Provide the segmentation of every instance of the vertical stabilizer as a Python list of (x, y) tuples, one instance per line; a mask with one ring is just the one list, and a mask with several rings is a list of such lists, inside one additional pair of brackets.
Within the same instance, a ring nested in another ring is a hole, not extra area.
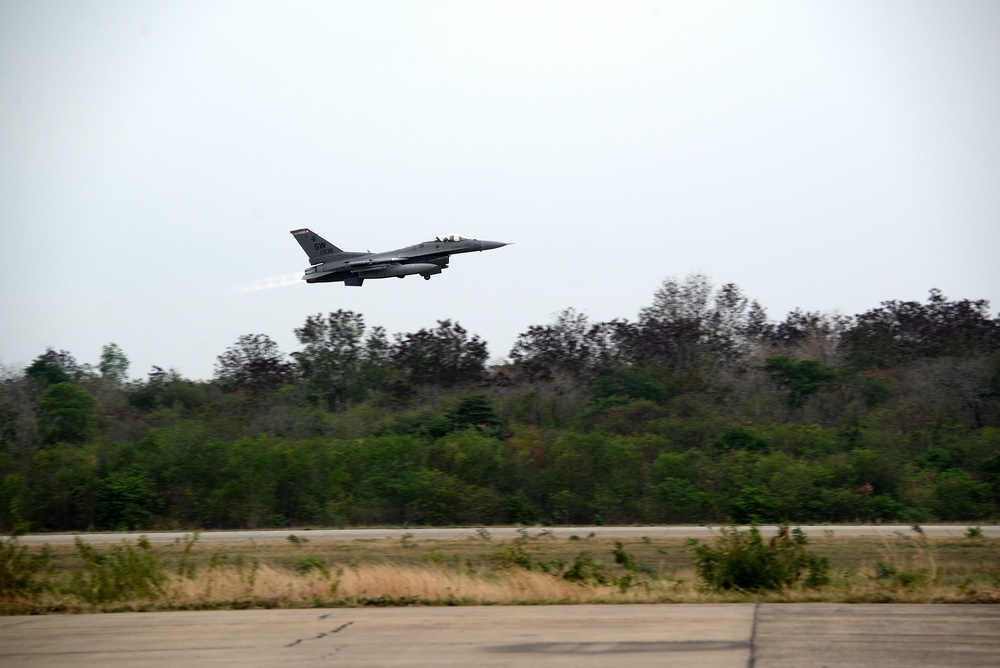
[(318, 264), (323, 262), (331, 256), (345, 253), (341, 249), (314, 232), (307, 228), (290, 231), (308, 256), (311, 264)]

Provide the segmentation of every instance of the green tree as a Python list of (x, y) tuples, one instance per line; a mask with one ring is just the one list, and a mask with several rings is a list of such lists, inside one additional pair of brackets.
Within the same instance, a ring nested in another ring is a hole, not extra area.
[(177, 370), (172, 369), (168, 372), (154, 365), (149, 373), (146, 382), (131, 389), (129, 393), (129, 403), (138, 408), (145, 410), (154, 410), (158, 408), (193, 409), (208, 402), (208, 384), (184, 379)]
[(697, 479), (697, 468), (688, 453), (678, 453), (668, 452), (659, 454), (657, 458), (653, 463), (650, 470), (652, 478), (658, 481), (669, 477), (685, 479), (694, 483)]
[(851, 363), (861, 368), (891, 368), (922, 357), (958, 356), (962, 357), (990, 354), (1000, 349), (1000, 317), (990, 318), (988, 300), (971, 300), (952, 301), (945, 297), (940, 290), (932, 289), (926, 304), (912, 301), (885, 301), (877, 308), (857, 316), (854, 326), (844, 334), (844, 349)]
[(120, 387), (128, 380), (127, 375), (128, 369), (130, 365), (130, 361), (120, 347), (115, 343), (110, 343), (103, 346), (101, 352), (100, 361), (98, 367), (102, 378), (116, 387)]
[(135, 530), (145, 527), (156, 512), (162, 508), (162, 502), (157, 493), (153, 481), (137, 470), (121, 472), (111, 472), (100, 483), (98, 514), (100, 524), (102, 528), (114, 530)]
[(935, 511), (942, 520), (951, 521), (962, 521), (984, 519), (996, 512), (996, 508), (990, 501), (990, 486), (986, 483), (974, 480), (965, 470), (951, 469), (940, 474), (934, 485)]
[(0, 451), (7, 451), (12, 449), (17, 442), (19, 434), (19, 423), (21, 419), (21, 413), (4, 397), (0, 395)]
[(637, 504), (644, 487), (642, 456), (633, 439), (601, 433), (571, 433), (562, 435), (548, 447), (548, 460), (539, 474), (542, 498), (547, 498), (558, 519), (569, 522), (591, 522), (597, 512), (604, 521), (613, 522), (626, 521), (636, 513)]
[(481, 428), (497, 426), (499, 422), (489, 397), (481, 394), (473, 394), (461, 397), (458, 404), (447, 413), (454, 428), (462, 428), (470, 426)]
[(690, 481), (681, 478), (665, 477), (653, 488), (652, 492), (655, 499), (660, 506), (664, 521), (671, 523), (692, 523), (700, 520), (703, 514), (700, 503), (702, 495)]
[(40, 382), (47, 386), (70, 381), (78, 374), (79, 366), (74, 358), (68, 351), (56, 351), (49, 347), (45, 353), (36, 358), (25, 370), (25, 376)]
[(788, 403), (790, 407), (797, 408), (802, 406), (806, 398), (834, 380), (837, 376), (836, 371), (815, 360), (804, 360), (797, 362), (785, 356), (768, 357), (764, 365), (758, 368), (766, 372), (777, 386), (788, 391)]
[(775, 522), (780, 520), (780, 501), (775, 493), (767, 487), (755, 486), (742, 488), (732, 505), (734, 519), (738, 522), (747, 523)]
[(39, 429), (45, 443), (52, 443), (62, 441), (73, 443), (82, 443), (91, 439), (94, 433), (96, 400), (89, 392), (69, 382), (61, 382), (48, 387), (41, 396), (38, 406)]
[(33, 454), (25, 482), (23, 506), (26, 516), (36, 530), (82, 530), (95, 525), (97, 488), (99, 481), (96, 470), (96, 457), (93, 445), (78, 446), (64, 441), (40, 449)]
[(658, 404), (663, 402), (667, 395), (667, 388), (661, 383), (651, 377), (646, 373), (630, 368), (619, 368), (609, 374), (598, 377), (592, 385), (592, 391), (596, 404), (600, 407), (630, 402), (641, 398)]
[(277, 344), (265, 334), (241, 335), (236, 344), (227, 349), (222, 355), (218, 356), (215, 371), (216, 382), (229, 391), (243, 390), (252, 395), (258, 395), (271, 390), (292, 377), (292, 365), (285, 360), (285, 355), (278, 349)]
[(730, 283), (715, 289), (709, 277), (699, 274), (691, 274), (682, 281), (672, 277), (665, 280), (655, 294), (652, 305), (642, 310), (635, 325), (617, 328), (629, 358), (637, 362), (662, 363), (674, 369), (684, 369), (702, 366), (711, 362), (735, 363), (767, 330), (766, 312), (760, 304), (746, 297), (737, 285)]
[(887, 452), (861, 448), (852, 450), (848, 453), (845, 466), (837, 472), (845, 477), (844, 482), (848, 483), (854, 489), (868, 489), (875, 494), (892, 494), (900, 484), (903, 471), (898, 460)]
[(510, 357), (520, 372), (529, 380), (549, 380), (558, 375), (584, 379), (590, 379), (610, 353), (609, 327), (606, 323), (591, 324), (586, 315), (568, 307), (559, 313), (552, 324), (541, 326), (530, 326), (527, 332), (520, 334), (510, 353)]
[(391, 354), (392, 361), (397, 371), (398, 379), (394, 384), (394, 391), (399, 395), (409, 395), (415, 386), (426, 385), (442, 387), (451, 387), (462, 384), (476, 382), (482, 379), (488, 354), (486, 343), (477, 335), (470, 336), (462, 326), (449, 320), (441, 320), (435, 329), (422, 329), (414, 333), (396, 334)]
[(537, 511), (522, 488), (507, 496), (505, 521), (517, 524), (528, 524), (534, 522), (537, 518)]
[(727, 428), (715, 442), (715, 446), (725, 450), (740, 450), (754, 452), (759, 452), (767, 450), (770, 445), (768, 440), (760, 436), (753, 430), (739, 425), (735, 425)]
[[(869, 498), (864, 495), (854, 491), (842, 488), (834, 489), (820, 489), (816, 495), (805, 502), (807, 519), (811, 521), (834, 522), (849, 522), (869, 519), (872, 515), (873, 510)], [(877, 510), (881, 510), (885, 502), (880, 500)]]
[(320, 314), (309, 316), (303, 326), (295, 330), (295, 335), (304, 348), (299, 352), (292, 354), (301, 375), (305, 380), (313, 398), (323, 402), (331, 409), (337, 409), (364, 398), (367, 390), (359, 381), (358, 373), (365, 355), (364, 337), (365, 329), (364, 317), (358, 313), (342, 309), (331, 313), (325, 318)]

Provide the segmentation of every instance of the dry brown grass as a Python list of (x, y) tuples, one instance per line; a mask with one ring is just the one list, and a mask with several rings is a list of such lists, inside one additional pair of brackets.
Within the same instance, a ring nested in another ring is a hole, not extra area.
[(301, 575), (286, 569), (265, 565), (260, 567), (253, 582), (249, 582), (246, 572), (232, 567), (217, 569), (192, 579), (173, 577), (169, 586), (175, 602), (179, 604), (215, 604), (252, 597), (261, 601), (322, 601), (360, 604), (384, 601), (417, 602), (428, 604), (468, 603), (481, 604), (506, 604), (533, 603), (545, 601), (575, 603), (591, 601), (610, 587), (594, 588), (577, 585), (538, 571), (505, 571), (481, 574), (461, 572), (435, 566), (406, 566), (387, 564), (371, 564), (325, 573), (313, 572)]

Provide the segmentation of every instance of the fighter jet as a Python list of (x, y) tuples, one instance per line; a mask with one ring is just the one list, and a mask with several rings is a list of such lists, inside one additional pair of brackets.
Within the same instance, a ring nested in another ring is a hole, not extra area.
[(433, 240), (382, 253), (360, 252), (346, 252), (307, 228), (290, 231), (309, 257), (310, 267), (305, 270), (303, 278), (307, 283), (342, 282), (348, 286), (362, 286), (365, 279), (373, 279), (393, 277), (403, 278), (409, 275), (419, 274), (426, 280), (447, 268), (452, 254), (495, 249), (509, 244), (503, 242), (479, 240), (454, 235), (438, 236)]

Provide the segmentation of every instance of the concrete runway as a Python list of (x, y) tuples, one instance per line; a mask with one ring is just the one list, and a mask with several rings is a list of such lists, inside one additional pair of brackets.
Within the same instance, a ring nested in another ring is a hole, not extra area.
[(692, 605), (519, 606), (277, 610), (141, 613), (0, 617), (0, 666), (102, 668), (110, 665), (143, 667), (235, 665), (246, 666), (571, 666), (575, 668), (618, 665), (717, 668), (797, 668), (802, 666), (904, 668), (926, 667), (975, 668), (1000, 665), (1000, 605), (700, 604)]
[[(399, 539), (408, 533), (413, 540), (450, 540), (477, 537), (477, 527), (468, 528), (384, 529), (296, 529), (237, 531), (205, 531), (200, 534), (200, 543), (226, 543), (249, 542), (268, 543), (285, 542), (291, 533), (317, 542), (336, 541)], [(651, 526), (641, 527), (586, 526), (582, 527), (528, 527), (531, 536), (543, 531), (551, 531), (555, 537), (569, 538), (572, 534), (584, 538), (592, 532), (597, 537), (635, 539), (645, 536), (652, 538), (706, 538), (718, 534), (717, 527), (695, 526)], [(22, 544), (36, 545), (47, 544), (52, 545), (71, 544), (77, 534), (89, 544), (116, 543), (125, 540), (133, 541), (144, 534), (151, 543), (171, 543), (183, 537), (185, 532), (147, 532), (138, 533), (38, 534), (23, 536), (19, 539)], [(914, 536), (910, 525), (799, 525), (810, 537), (821, 537), (829, 534), (839, 536), (890, 536), (896, 532)], [(964, 525), (931, 525), (922, 527), (925, 535), (936, 538), (963, 537), (968, 526)], [(494, 537), (512, 538), (517, 536), (517, 527), (489, 527), (488, 531)], [(983, 536), (1000, 537), (1000, 526), (981, 526)], [(761, 526), (764, 535), (774, 535), (776, 526)]]

